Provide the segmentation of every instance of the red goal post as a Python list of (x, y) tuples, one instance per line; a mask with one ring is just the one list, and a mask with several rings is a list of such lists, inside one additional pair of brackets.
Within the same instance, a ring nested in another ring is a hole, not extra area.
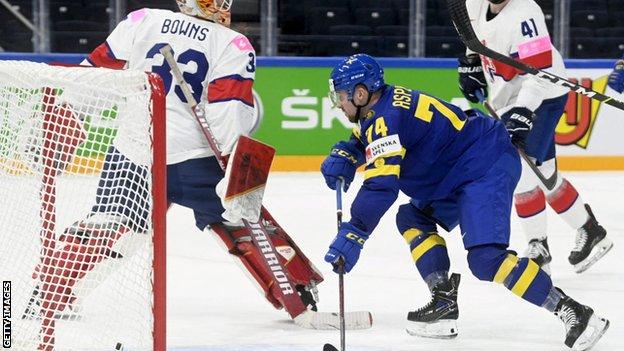
[(3, 315), (4, 333), (12, 350), (157, 350), (166, 351), (166, 196), (165, 93), (162, 81), (157, 75), (138, 71), (75, 67), (58, 67), (26, 61), (0, 61), (0, 280), (10, 296), (9, 313)]

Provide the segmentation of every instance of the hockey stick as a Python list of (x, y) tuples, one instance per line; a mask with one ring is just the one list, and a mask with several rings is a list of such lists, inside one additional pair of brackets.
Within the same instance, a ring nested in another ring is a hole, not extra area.
[[(286, 274), (283, 266), (277, 257), (279, 256), (265, 228), (258, 222), (250, 222), (246, 219), (242, 223), (250, 230), (252, 239), (255, 245), (263, 248), (263, 257), (270, 272), (273, 272), (273, 282), (281, 288), (280, 293), (285, 301), (289, 301), (292, 306), (296, 306), (297, 311), (287, 311), (291, 316), (296, 324), (304, 328), (319, 329), (337, 329), (336, 313), (326, 313), (307, 310), (300, 298), (293, 283)], [(173, 75), (186, 98), (189, 107), (200, 125), (203, 132), (222, 169), (226, 170), (226, 162), (218, 147), (216, 140), (209, 128), (209, 124), (205, 117), (197, 107), (197, 103), (184, 79), (180, 70), (172, 55), (171, 47), (167, 45), (159, 49), (171, 68)], [(350, 312), (347, 318), (349, 329), (366, 329), (372, 327), (372, 314), (367, 311)]]
[(447, 0), (448, 9), (453, 23), (463, 43), (471, 50), (477, 53), (491, 58), (530, 74), (546, 80), (556, 85), (565, 87), (577, 93), (612, 106), (624, 111), (624, 102), (600, 93), (543, 70), (538, 69), (492, 50), (488, 48), (479, 41), (472, 27), (466, 6), (466, 0)]
[[(242, 221), (245, 227), (252, 233), (251, 237), (254, 244), (258, 247), (263, 247), (263, 258), (268, 270), (273, 273), (273, 280), (276, 285), (280, 287), (279, 292), (284, 301), (288, 301), (290, 306), (296, 306), (296, 311), (287, 311), (293, 318), (307, 310), (300, 298), (294, 284), (285, 273), (284, 265), (277, 258), (279, 254), (270, 239), (267, 231), (258, 221), (243, 218)], [(196, 118), (208, 143), (219, 163), (225, 173), (227, 163), (219, 148), (214, 134), (210, 131), (209, 124), (202, 111), (197, 108), (198, 104), (192, 94), (188, 85), (184, 79), (181, 72), (174, 59), (170, 45), (166, 45), (159, 50), (169, 65), (173, 74), (187, 101), (189, 107)]]
[[(555, 170), (553, 174), (547, 179), (537, 166), (530, 158), (523, 149), (517, 148), (518, 151), (521, 157), (529, 166), (543, 185), (550, 191), (555, 187), (557, 180), (557, 171), (556, 158), (555, 161)], [(487, 110), (492, 117), (500, 121), (501, 119), (496, 112), (483, 96), (481, 92), (477, 91), (475, 95)]]
[[(343, 257), (340, 257), (337, 264), (337, 268), (339, 273), (339, 304), (340, 326), (340, 341), (341, 351), (345, 351), (345, 344), (346, 336), (345, 325), (344, 302), (344, 261)], [(342, 223), (342, 191), (344, 180), (340, 178), (336, 185), (336, 206), (337, 228), (339, 231)], [(325, 344), (322, 351), (338, 351), (332, 344)]]

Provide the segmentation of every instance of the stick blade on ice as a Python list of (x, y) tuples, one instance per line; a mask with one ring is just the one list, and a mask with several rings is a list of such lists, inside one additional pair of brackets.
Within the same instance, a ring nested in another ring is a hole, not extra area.
[[(294, 318), (295, 324), (303, 328), (321, 330), (336, 330), (340, 329), (340, 318), (338, 313), (324, 312), (307, 311)], [(345, 313), (345, 328), (348, 330), (362, 330), (371, 328), (373, 321), (372, 314), (368, 311), (354, 311)]]

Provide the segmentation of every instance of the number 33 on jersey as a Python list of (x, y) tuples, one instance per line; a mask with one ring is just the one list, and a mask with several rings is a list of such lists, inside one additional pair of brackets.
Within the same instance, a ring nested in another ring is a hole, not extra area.
[(167, 93), (167, 136), (168, 164), (175, 163), (185, 159), (210, 155), (210, 151), (195, 119), (189, 112), (184, 95), (172, 76), (171, 68), (158, 50), (168, 44), (172, 47), (173, 55), (196, 100), (203, 103), (214, 133), (226, 153), (233, 145), (237, 134), (246, 134), (253, 126), (253, 101), (252, 88), (255, 76), (255, 51), (246, 37), (224, 26), (205, 20), (172, 11), (145, 8), (131, 13), (115, 29), (103, 44), (98, 47), (86, 58), (91, 65), (118, 69), (125, 68), (156, 72), (162, 77)]

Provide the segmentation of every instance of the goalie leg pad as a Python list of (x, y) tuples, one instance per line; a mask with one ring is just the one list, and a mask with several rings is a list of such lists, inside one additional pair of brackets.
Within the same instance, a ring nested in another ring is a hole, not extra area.
[[(93, 214), (86, 219), (78, 222), (67, 228), (58, 241), (55, 248), (45, 250), (40, 264), (36, 268), (32, 278), (40, 280), (40, 305), (45, 312), (63, 312), (68, 306), (75, 310), (79, 305), (76, 300), (87, 296), (89, 292), (114, 271), (118, 264), (115, 259), (132, 256), (141, 246), (147, 242), (148, 236), (141, 233), (137, 233), (130, 230), (121, 217), (99, 214)], [(97, 268), (97, 281), (84, 282), (84, 277)]]
[[(252, 240), (251, 235), (247, 228), (240, 226), (232, 226), (219, 223), (210, 226), (213, 231), (224, 245), (229, 253), (237, 257), (250, 275), (266, 298), (274, 307), (279, 309), (283, 307), (288, 311), (297, 307), (285, 305), (280, 292), (281, 287), (274, 283), (274, 273), (268, 269), (261, 249), (255, 246)], [(309, 305), (315, 310), (315, 285), (322, 281), (322, 277), (299, 250), (299, 249), (288, 241), (289, 237), (283, 237), (280, 232), (281, 228), (274, 226), (265, 226), (270, 239), (279, 255), (278, 259), (283, 266), (288, 278), (296, 287), (304, 304)]]
[(270, 234), (274, 234), (279, 240), (273, 242), (277, 250), (285, 253), (289, 252), (289, 248), (294, 251), (295, 255), (293, 257), (287, 264), (287, 271), (292, 275), (294, 280), (302, 282), (304, 285), (308, 285), (311, 281), (317, 284), (323, 281), (323, 277), (321, 273), (307, 257), (294, 241), (272, 216), (266, 208), (262, 206), (261, 213), (261, 221), (266, 227)]

